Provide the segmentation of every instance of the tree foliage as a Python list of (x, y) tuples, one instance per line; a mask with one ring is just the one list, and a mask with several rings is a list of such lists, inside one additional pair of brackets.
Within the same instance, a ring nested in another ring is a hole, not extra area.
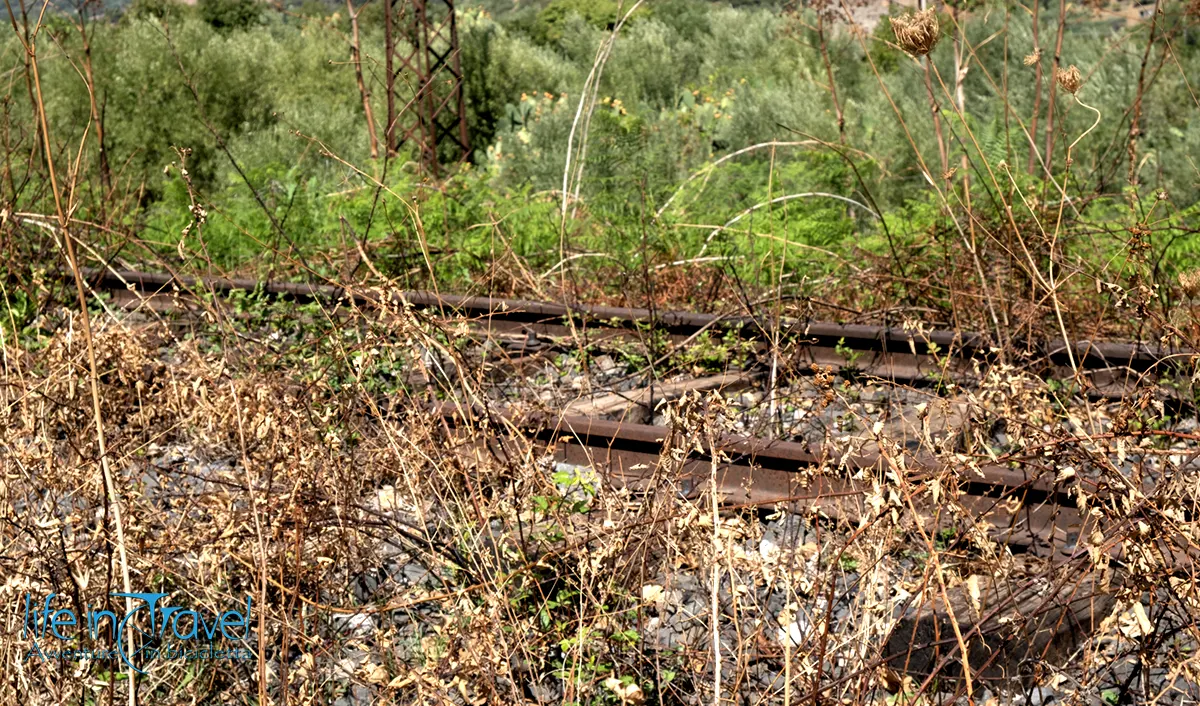
[[(192, 150), (187, 166), (200, 197), (218, 207), (208, 228), (232, 265), (259, 247), (244, 235), (272, 229), (260, 201), (297, 243), (331, 243), (345, 220), (366, 238), (402, 237), (403, 208), (390, 221), (354, 165), (384, 178), (397, 194), (416, 201), (441, 200), (438, 225), (451, 248), (479, 243), (472, 227), (522, 214), (521, 243), (537, 233), (547, 262), (555, 257), (559, 240), (552, 194), (561, 189), (569, 135), (579, 115), (573, 145), (587, 145), (577, 161), (581, 208), (573, 209), (573, 249), (589, 244), (620, 253), (592, 235), (616, 240), (649, 224), (664, 248), (694, 253), (705, 247), (708, 231), (676, 227), (681, 224), (720, 226), (752, 207), (788, 194), (831, 193), (894, 214), (924, 214), (939, 154), (923, 66), (890, 46), (888, 22), (861, 40), (834, 20), (823, 37), (845, 121), (843, 157), (815, 141), (842, 146), (814, 16), (751, 3), (739, 6), (671, 0), (650, 4), (623, 28), (603, 69), (592, 110), (580, 110), (581, 90), (619, 9), (615, 0), (563, 0), (498, 10), (461, 8), (458, 21), (474, 162), (435, 195), (421, 189), (405, 154), (387, 167), (370, 162), (363, 112), (346, 41), (350, 29), (344, 7), (282, 14), (252, 0), (202, 0), (196, 11), (168, 0), (137, 0), (119, 21), (98, 21), (91, 29), (97, 91), (104, 110), (106, 148), (123, 184), (137, 184), (141, 207), (134, 217), (170, 241), (189, 217), (189, 197), (176, 168), (178, 147)], [(966, 37), (977, 59), (963, 79), (965, 120), (954, 110), (954, 50), (946, 37), (930, 56), (931, 78), (951, 165), (967, 157), (976, 198), (985, 202), (999, 192), (988, 176), (1011, 166), (1018, 186), (1042, 185), (1045, 174), (1025, 174), (1036, 72), (1021, 59), (1033, 47), (1028, 15), (998, 7), (964, 15)], [(1071, 187), (1078, 194), (1111, 194), (1125, 176), (1120, 154), (1140, 71), (1141, 51), (1110, 51), (1113, 42), (1144, 43), (1146, 29), (1127, 31), (1078, 11), (1068, 24), (1061, 56), (1085, 70), (1081, 99), (1101, 112), (1102, 125), (1074, 148)], [(1200, 75), (1200, 52), (1186, 31), (1144, 95), (1138, 144), (1143, 196), (1165, 190), (1179, 212), (1164, 215), (1187, 222), (1200, 196), (1192, 155), (1200, 154), (1200, 110), (1178, 110), (1195, 100), (1180, 75)], [(828, 248), (883, 247), (878, 222), (867, 210), (806, 196), (751, 213), (708, 245), (751, 251), (764, 242), (757, 234)], [(58, 40), (66, 51), (41, 62), (49, 116), (61, 144), (79, 144), (90, 119), (88, 92), (73, 64), (81, 40), (68, 21)], [(380, 3), (367, 3), (360, 17), (364, 64), (379, 135), (386, 110), (382, 79), (383, 36)], [(1095, 116), (1058, 92), (1054, 175), (1063, 172), (1066, 145), (1085, 132)], [(756, 149), (712, 169), (713, 162), (734, 151), (770, 142), (804, 143)], [(10, 121), (33, 125), (29, 105), (13, 100)], [(1193, 236), (1173, 239), (1174, 253), (1200, 253)], [(21, 46), (11, 38), (3, 47), (9, 65), (21, 66)], [(1042, 112), (1048, 97), (1049, 58), (1043, 56)], [(1055, 32), (1054, 18), (1043, 14), (1042, 43)], [(921, 223), (898, 222), (899, 230), (920, 231)]]
[(251, 27), (260, 20), (262, 13), (262, 4), (257, 0), (199, 0), (198, 5), (200, 16), (216, 29), (221, 30), (245, 29)]

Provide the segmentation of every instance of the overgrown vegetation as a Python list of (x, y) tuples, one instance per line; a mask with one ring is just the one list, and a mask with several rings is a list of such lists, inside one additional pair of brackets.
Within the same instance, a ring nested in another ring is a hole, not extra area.
[[(456, 16), (472, 154), (432, 175), (413, 144), (389, 145), (382, 2), (266, 6), (254, 0), (137, 0), (122, 8), (11, 5), (0, 116), (0, 552), (4, 669), (0, 700), (29, 703), (296, 703), (827, 704), (1031, 703), (1050, 689), (1068, 703), (1183, 703), (1200, 698), (1196, 434), (1200, 287), (1200, 5), (1157, 1), (1146, 18), (1124, 4), (952, 1), (863, 30), (840, 3), (566, 0), (462, 3)], [(166, 591), (173, 605), (213, 608), (252, 595), (260, 620), (243, 633), (255, 659), (233, 664), (157, 662), (151, 677), (97, 661), (67, 667), (27, 660), (20, 602), (26, 593), (129, 612), (113, 592)], [(715, 327), (682, 340), (651, 321), (606, 339), (563, 319), (570, 336), (479, 328), (377, 295), (402, 288), (715, 311), (757, 332), (753, 341)], [(611, 458), (561, 463), (572, 445), (565, 430), (536, 427), (578, 400), (635, 393), (650, 386), (644, 417), (664, 428), (662, 454), (610, 475)], [(188, 299), (93, 292), (82, 268), (139, 269), (338, 284), (359, 298), (300, 302), (254, 289), (219, 298), (197, 286)], [(977, 359), (909, 337), (912, 387), (864, 371), (876, 356), (837, 340), (827, 365), (816, 364), (807, 324), (830, 319), (893, 326), (892, 344), (931, 326), (981, 334)], [(818, 450), (801, 474), (722, 479), (730, 434), (796, 441)], [(1171, 361), (1145, 371), (1112, 359), (1101, 373), (1080, 369), (1090, 341), (1115, 335), (1163, 346)], [(887, 656), (919, 643), (895, 631), (927, 606), (950, 613), (909, 675)], [(660, 382), (731, 372), (749, 388), (662, 402)], [(1070, 625), (1072, 639), (1039, 643), (1046, 619)], [(1016, 480), (977, 493), (984, 465)], [(761, 502), (762, 477), (794, 494)]]
[[(568, 186), (580, 194), (563, 219), (561, 194), (569, 136), (596, 48), (614, 29), (617, 3), (558, 0), (545, 6), (462, 8), (459, 21), (473, 162), (433, 189), (423, 184), (408, 146), (394, 159), (373, 161), (350, 56), (347, 10), (313, 3), (263, 14), (253, 2), (208, 0), (196, 7), (146, 0), (115, 15), (49, 13), (39, 37), (39, 66), (50, 127), (62, 164), (79, 152), (75, 219), (109, 225), (95, 239), (129, 260), (166, 257), (185, 269), (210, 260), (222, 268), (276, 271), (279, 249), (296, 261), (282, 266), (335, 274), (358, 240), (412, 286), (432, 276), (461, 285), (490, 275), (492, 288), (529, 291), (547, 283), (499, 275), (490, 265), (500, 255), (521, 260), (525, 273), (576, 272), (636, 271), (691, 260), (757, 282), (857, 273), (855, 262), (895, 277), (883, 291), (889, 300), (955, 308), (917, 283), (930, 263), (958, 261), (967, 236), (990, 271), (993, 262), (1033, 280), (1015, 235), (1055, 230), (1054, 258), (1079, 270), (1065, 288), (1146, 275), (1161, 285), (1197, 264), (1197, 105), (1188, 76), (1200, 73), (1194, 16), (1185, 4), (1165, 3), (1156, 21), (1131, 25), (1088, 7), (1067, 10), (1060, 61), (1082, 68), (1081, 104), (1054, 84), (1055, 13), (1039, 13), (1039, 48), (1034, 50), (1029, 12), (1019, 6), (944, 7), (929, 70), (896, 47), (886, 18), (870, 36), (855, 36), (832, 5), (780, 10), (672, 0), (644, 4), (621, 29), (572, 148), (588, 147)], [(33, 158), (8, 161), (4, 192), (12, 211), (46, 214), (54, 209), (41, 179), (30, 103), (18, 80), (10, 85), (5, 134), (11, 150)], [(364, 71), (377, 123), (384, 114), (381, 9), (369, 2), (358, 10)], [(16, 35), (5, 43), (9, 64), (21, 72), (25, 53)], [(194, 201), (208, 211), (203, 231), (187, 229)], [(80, 74), (86, 64), (94, 82), (95, 110)], [(185, 181), (176, 149), (190, 150)], [(970, 202), (973, 217), (949, 217)], [(417, 267), (420, 248), (429, 248), (430, 262)]]

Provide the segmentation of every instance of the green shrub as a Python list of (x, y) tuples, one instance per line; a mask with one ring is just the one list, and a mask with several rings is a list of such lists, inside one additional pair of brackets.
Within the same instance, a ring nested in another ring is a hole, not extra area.
[[(879, 207), (895, 240), (945, 248), (958, 236), (928, 182), (941, 182), (939, 156), (922, 66), (878, 40), (891, 32), (884, 22), (866, 42), (884, 83), (872, 71), (857, 37), (839, 27), (826, 37), (846, 126), (845, 150), (860, 176), (827, 147), (808, 145), (746, 152), (679, 188), (691, 176), (732, 151), (771, 141), (801, 141), (809, 135), (840, 144), (825, 66), (810, 27), (764, 6), (662, 0), (624, 28), (604, 68), (593, 111), (580, 111), (580, 91), (617, 14), (616, 0), (513, 3), (489, 0), (492, 10), (461, 8), (458, 20), (474, 164), (437, 188), (419, 182), (409, 153), (384, 163), (370, 161), (365, 118), (349, 57), (344, 9), (307, 4), (302, 15), (265, 11), (251, 0), (204, 0), (196, 12), (167, 0), (136, 0), (120, 22), (92, 25), (97, 95), (102, 97), (109, 162), (136, 205), (125, 218), (129, 228), (148, 229), (169, 256), (190, 220), (190, 199), (177, 171), (177, 147), (191, 149), (188, 167), (198, 200), (210, 210), (202, 244), (225, 267), (251, 266), (266, 246), (311, 251), (337, 249), (347, 229), (385, 250), (392, 273), (411, 272), (421, 241), (437, 252), (435, 267), (464, 281), (487, 268), (497, 252), (524, 258), (534, 269), (558, 263), (562, 232), (567, 249), (597, 255), (574, 263), (623, 267), (717, 251), (754, 278), (766, 259), (783, 257), (797, 271), (830, 266), (811, 247), (844, 256), (888, 253), (887, 235), (862, 209), (828, 197), (801, 197), (752, 212), (708, 241), (711, 231), (759, 203), (790, 194), (821, 191)], [(1029, 21), (1010, 16), (1007, 41), (993, 41), (998, 13), (967, 16), (966, 33), (978, 59), (963, 80), (967, 119), (956, 116), (936, 77), (953, 87), (953, 37), (946, 37), (930, 57), (950, 165), (968, 156), (975, 207), (992, 208), (1015, 187), (1042, 203), (1059, 198), (1042, 174), (1026, 173), (1030, 145), (1023, 132), (1034, 97), (1034, 69), (1021, 61), (1032, 41)], [(1136, 91), (1141, 55), (1106, 51), (1113, 29), (1083, 13), (1071, 15), (1061, 54), (1092, 72), (1079, 97), (1104, 115), (1102, 126), (1075, 146), (1069, 191), (1093, 198), (1079, 207), (1104, 237), (1063, 234), (1061, 242), (1070, 255), (1111, 261), (1124, 255), (1132, 194), (1120, 192), (1125, 166), (1111, 168), (1124, 140), (1120, 122)], [(1144, 96), (1138, 167), (1143, 205), (1161, 188), (1171, 196), (1154, 215), (1152, 256), (1160, 275), (1193, 265), (1200, 256), (1194, 221), (1200, 190), (1187, 155), (1200, 153), (1200, 111), (1177, 109), (1193, 100), (1180, 75), (1200, 72), (1200, 49), (1180, 40), (1165, 71)], [(38, 52), (47, 112), (58, 145), (86, 145), (79, 170), (95, 174), (89, 96), (77, 70), (80, 37), (67, 17), (52, 14), (49, 24), (63, 52)], [(367, 3), (360, 18), (377, 131), (382, 136), (387, 107), (378, 69), (383, 50), (381, 3)], [(1059, 93), (1055, 127), (1061, 133), (1051, 171), (1063, 175), (1065, 148), (1095, 117)], [(577, 116), (571, 175), (582, 175), (565, 229), (559, 213), (568, 139)], [(13, 100), (5, 108), (21, 150), (31, 149), (33, 117), (27, 100)], [(27, 189), (13, 196), (13, 210), (53, 211), (44, 189)], [(99, 179), (80, 180), (77, 218), (96, 216)], [(12, 36), (1, 48), (9, 66), (21, 66), (23, 48)], [(14, 159), (8, 183), (19, 184), (38, 167)], [(991, 83), (1007, 76), (1008, 101), (999, 100)], [(1045, 13), (1042, 38), (1055, 36), (1054, 13)], [(383, 193), (348, 164), (387, 182)], [(669, 210), (654, 215), (679, 190)]]
[(199, 0), (198, 5), (200, 16), (217, 30), (244, 30), (257, 24), (262, 16), (262, 3), (258, 0)]
[(161, 20), (177, 21), (186, 16), (194, 13), (194, 8), (179, 0), (133, 0), (124, 13), (124, 17), (130, 19), (140, 19), (153, 18)]

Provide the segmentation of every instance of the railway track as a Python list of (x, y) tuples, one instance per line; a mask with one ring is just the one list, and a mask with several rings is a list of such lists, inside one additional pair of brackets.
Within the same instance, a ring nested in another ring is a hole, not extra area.
[[(1060, 481), (1053, 463), (1026, 464), (1016, 467), (1007, 464), (946, 462), (931, 454), (844, 453), (839, 450), (788, 441), (721, 434), (712, 447), (690, 453), (672, 469), (671, 481), (679, 494), (693, 499), (715, 490), (730, 505), (745, 507), (789, 506), (794, 511), (819, 514), (855, 524), (878, 513), (865, 499), (880, 492), (880, 483), (911, 492), (934, 478), (958, 485), (958, 515), (928, 496), (900, 510), (921, 515), (916, 518), (928, 531), (937, 532), (965, 519), (987, 524), (992, 539), (1015, 548), (1064, 561), (1086, 553), (1078, 541), (1098, 526), (1078, 508), (1076, 486), (1091, 496), (1104, 491), (1095, 480), (1076, 476)], [(518, 453), (502, 441), (506, 435), (516, 432), (552, 451), (558, 462), (597, 470), (616, 484), (642, 490), (653, 484), (667, 451), (679, 444), (679, 435), (669, 427), (554, 414), (491, 413), (445, 404), (437, 409), (451, 427), (492, 428), (493, 452), (502, 457)], [(1161, 547), (1164, 554), (1183, 564), (1190, 564), (1187, 547)], [(1119, 542), (1109, 547), (1112, 558), (1122, 559), (1126, 554)], [(1141, 492), (1149, 494), (1154, 489), (1147, 483)]]
[[(1119, 562), (1131, 560), (1128, 529), (1108, 523), (1080, 507), (1078, 496), (1112, 492), (1084, 475), (1062, 476), (1049, 457), (1010, 463), (947, 461), (924, 450), (898, 449), (851, 453), (820, 445), (725, 434), (680, 456), (677, 429), (599, 418), (612, 410), (602, 398), (583, 405), (593, 416), (578, 415), (573, 409), (527, 413), (443, 404), (437, 408), (451, 442), (502, 460), (525, 458), (518, 437), (548, 451), (556, 462), (598, 471), (609, 484), (638, 493), (672, 493), (694, 501), (714, 492), (728, 508), (780, 508), (859, 526), (881, 517), (881, 508), (930, 535), (948, 528), (983, 528), (986, 536), (1016, 552), (1042, 557), (1064, 575), (1085, 564), (1097, 532), (1107, 538), (1102, 550)], [(832, 367), (844, 373), (912, 385), (949, 377), (970, 381), (998, 355), (985, 334), (791, 320), (770, 323), (753, 314), (723, 315), (553, 303), (422, 292), (387, 293), (330, 286), (216, 278), (197, 278), (128, 271), (89, 271), (86, 276), (93, 290), (110, 292), (120, 306), (173, 310), (185, 306), (187, 294), (249, 290), (299, 300), (348, 301), (370, 307), (385, 297), (435, 316), (467, 321), (484, 336), (506, 336), (539, 349), (605, 342), (615, 338), (643, 340), (653, 332), (678, 349), (709, 332), (753, 342), (761, 350), (783, 337), (809, 366)], [(985, 589), (1010, 607), (962, 627), (978, 632), (991, 663), (1010, 643), (993, 639), (1012, 610), (1039, 615), (1025, 639), (1025, 654), (1091, 632), (1094, 618), (1113, 604), (1114, 589), (1101, 586), (1087, 574), (1083, 593), (1078, 582), (1060, 588), (997, 586)], [(1156, 383), (1193, 352), (1137, 343), (1076, 341), (1069, 344), (1079, 367), (1087, 376), (1088, 395), (1119, 398)], [(931, 673), (945, 666), (937, 647), (958, 623), (944, 612), (957, 603), (960, 622), (973, 599), (958, 588), (930, 607), (929, 599), (898, 627), (889, 646), (901, 650), (907, 672)], [(1048, 376), (1070, 377), (1066, 342), (1052, 340), (1020, 342), (1021, 363)], [(1169, 572), (1192, 572), (1197, 551), (1184, 540), (1159, 539), (1153, 547)], [(1153, 497), (1153, 487), (1142, 487), (1140, 494)], [(736, 375), (714, 387), (739, 382)], [(963, 542), (972, 533), (959, 531), (956, 536)], [(1145, 542), (1135, 542), (1137, 552), (1145, 551)], [(1063, 639), (1063, 626), (1074, 634)]]
[[(109, 292), (123, 305), (168, 310), (179, 307), (179, 296), (202, 291), (225, 295), (234, 291), (253, 291), (300, 300), (351, 301), (360, 305), (372, 305), (384, 297), (433, 314), (469, 321), (482, 335), (515, 335), (518, 352), (525, 340), (538, 346), (568, 339), (575, 345), (601, 343), (616, 338), (646, 341), (653, 331), (676, 351), (705, 335), (732, 336), (754, 343), (760, 352), (774, 339), (787, 344), (796, 357), (791, 362), (799, 371), (812, 366), (903, 384), (927, 384), (949, 379), (969, 384), (978, 378), (977, 364), (988, 365), (998, 359), (994, 342), (984, 333), (836, 323), (786, 318), (773, 323), (754, 313), (729, 315), (534, 301), (416, 291), (386, 293), (335, 286), (208, 277), (193, 277), (120, 270), (87, 270), (84, 274), (93, 290)], [(1016, 341), (1017, 364), (1048, 378), (1067, 380), (1075, 377), (1067, 350), (1072, 350), (1084, 392), (1094, 398), (1121, 398), (1174, 374), (1182, 362), (1190, 361), (1196, 351), (1139, 343), (1076, 340), (1069, 344), (1060, 339)]]
[[(945, 661), (958, 645), (951, 636), (957, 631), (969, 636), (970, 662), (976, 678), (1011, 680), (1030, 660), (1063, 659), (1092, 634), (1114, 606), (1126, 573), (1119, 567), (1144, 561), (1151, 553), (1170, 574), (1193, 575), (1198, 552), (1187, 539), (1127, 542), (1130, 531), (1078, 507), (1079, 492), (1101, 495), (1105, 490), (1094, 480), (1074, 476), (1064, 482), (1052, 464), (980, 464), (969, 467), (926, 455), (850, 454), (804, 444), (724, 434), (699, 448), (685, 442), (673, 428), (553, 414), (520, 415), (445, 405), (437, 409), (452, 432), (463, 428), (462, 443), (475, 451), (518, 463), (528, 458), (526, 445), (509, 443), (517, 435), (549, 451), (556, 462), (597, 472), (610, 485), (640, 494), (673, 493), (695, 502), (714, 492), (727, 509), (744, 511), (779, 510), (840, 522), (852, 532), (893, 513), (893, 521), (925, 536), (956, 537), (943, 550), (950, 556), (968, 554), (974, 527), (1015, 554), (1038, 557), (1049, 569), (1025, 580), (980, 579), (973, 588), (962, 585), (910, 599), (885, 644), (883, 662), (899, 673), (924, 678), (934, 674), (953, 680), (962, 667)], [(1116, 564), (1107, 581), (1093, 572), (1091, 550), (1098, 533), (1106, 538), (1101, 548)], [(670, 451), (689, 447), (682, 457)], [(941, 498), (931, 488), (942, 487)], [(482, 441), (476, 431), (486, 428)]]
[[(1057, 480), (1053, 463), (1024, 464), (1020, 469), (991, 462), (951, 468), (926, 450), (906, 450), (899, 459), (876, 452), (850, 454), (798, 442), (723, 435), (715, 449), (691, 455), (678, 467), (678, 492), (693, 497), (708, 491), (716, 459), (718, 491), (729, 503), (755, 505), (785, 504), (857, 523), (869, 513), (864, 501), (873, 491), (872, 482), (812, 474), (811, 469), (836, 467), (849, 476), (871, 475), (911, 486), (939, 476), (957, 479), (961, 489), (959, 513), (987, 522), (992, 538), (1023, 550), (1066, 558), (1080, 551), (1076, 540), (1092, 529), (1076, 506), (1073, 485), (1087, 486), (1089, 479)], [(504, 331), (544, 336), (637, 334), (657, 328), (683, 338), (706, 331), (722, 330), (755, 340), (768, 334), (753, 316), (731, 316), (610, 307), (584, 306), (422, 292), (401, 292), (389, 295), (423, 311), (469, 320), (485, 332)], [(446, 407), (441, 412), (450, 425), (492, 423), (492, 438), (503, 439), (501, 430), (518, 428), (535, 441), (554, 448), (558, 461), (601, 469), (615, 482), (639, 488), (651, 480), (644, 471), (657, 468), (664, 449), (670, 447), (673, 431), (667, 427), (608, 420), (595, 416), (609, 411), (602, 400), (584, 406), (596, 413), (585, 417), (568, 408), (557, 413), (524, 415)], [(811, 322), (786, 323), (816, 364), (834, 354), (845, 369), (845, 350), (867, 352), (873, 359), (864, 369), (888, 368), (895, 381), (911, 381), (931, 368), (944, 373), (948, 357), (965, 366), (993, 355), (988, 340), (981, 334)], [(257, 291), (304, 300), (353, 301), (364, 306), (379, 302), (380, 293), (329, 286), (215, 278), (197, 278), (128, 271), (86, 272), (91, 288), (119, 294), (121, 304), (166, 309), (180, 306), (180, 293)], [(1092, 370), (1143, 376), (1182, 354), (1142, 344), (1076, 342), (1080, 364)], [(944, 358), (915, 353), (918, 345), (934, 345), (948, 352)], [(1040, 350), (1051, 361), (1066, 349), (1052, 341)], [(948, 517), (936, 512), (917, 519), (932, 529)], [(1110, 549), (1118, 559), (1123, 551), (1118, 543)]]

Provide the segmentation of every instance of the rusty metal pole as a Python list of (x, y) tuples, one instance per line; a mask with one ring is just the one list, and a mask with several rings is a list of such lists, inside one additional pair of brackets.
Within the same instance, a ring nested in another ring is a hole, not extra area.
[[(389, 0), (384, 29), (390, 28), (387, 52), (392, 82), (389, 88), (389, 149), (394, 155), (405, 142), (414, 145), (423, 171), (436, 179), (440, 177), (442, 160), (452, 164), (464, 162), (470, 155), (459, 41), (453, 0)], [(409, 22), (401, 24), (407, 32), (405, 37), (395, 37), (396, 24), (390, 12), (396, 9), (408, 13)]]
[(465, 91), (464, 78), (460, 58), (461, 53), (457, 30), (455, 14), (452, 10), (450, 16), (450, 32), (451, 42), (454, 49), (452, 56), (452, 71), (457, 80), (455, 91), (457, 107), (459, 138), (459, 145), (461, 149), (460, 162), (470, 158), (470, 147), (465, 104)]
[(419, 127), (419, 140), (418, 149), (422, 166), (435, 181), (439, 178), (437, 116), (434, 92), (438, 80), (436, 55), (432, 46), (437, 34), (431, 26), (426, 0), (412, 0), (415, 13), (421, 64), (424, 70), (418, 99), (419, 109), (416, 122)]
[(384, 0), (385, 65), (385, 83), (387, 114), (387, 122), (385, 126), (385, 149), (388, 156), (394, 155), (395, 137), (394, 131), (397, 118), (395, 108), (395, 82), (396, 74), (393, 68), (393, 58), (395, 47), (395, 40), (393, 26), (393, 7), (392, 0)]

